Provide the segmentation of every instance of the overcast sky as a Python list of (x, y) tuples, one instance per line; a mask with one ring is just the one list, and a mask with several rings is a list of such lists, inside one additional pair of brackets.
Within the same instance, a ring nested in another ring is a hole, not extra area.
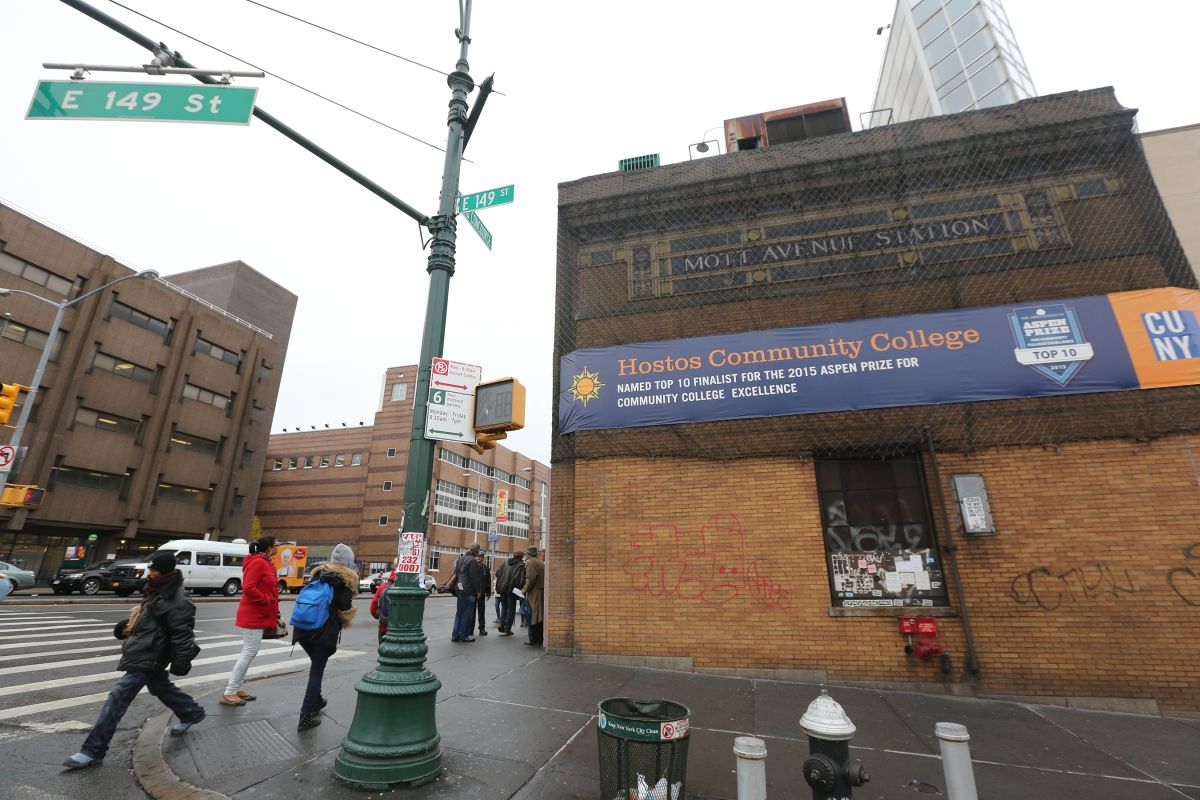
[[(892, 21), (893, 0), (692, 2), (611, 0), (604, 2), (475, 2), (469, 63), (476, 82), (495, 72), (496, 88), (467, 151), (461, 184), (464, 193), (515, 184), (516, 203), (480, 214), (496, 240), (490, 253), (466, 225), (459, 225), (458, 268), (451, 285), (445, 357), (481, 365), (484, 379), (514, 375), (529, 387), (528, 425), (505, 443), (545, 463), (549, 454), (557, 183), (614, 170), (622, 157), (659, 153), (664, 164), (688, 159), (688, 144), (719, 135), (723, 119), (844, 96), (854, 121), (871, 106), (885, 39), (875, 29)], [(67, 77), (41, 69), (41, 63), (146, 64), (149, 53), (57, 0), (0, 0), (0, 199), (133, 267), (170, 274), (239, 258), (300, 297), (272, 430), (372, 420), (385, 368), (417, 360), (427, 291), (426, 255), (416, 223), (256, 120), (247, 127), (139, 122), (25, 121), (24, 116), (38, 79)], [(442, 75), (339, 39), (244, 0), (93, 2), (97, 7), (207, 68), (246, 67), (187, 37), (192, 36), (441, 148), (445, 143), (449, 90)], [(1113, 85), (1122, 104), (1138, 108), (1141, 131), (1200, 123), (1192, 55), (1200, 20), (1200, 3), (1172, 1), (1005, 0), (1006, 9), (1039, 94)], [(444, 154), (269, 76), (235, 84), (259, 86), (258, 103), (423, 212), (436, 213)], [(457, 59), (458, 3), (264, 0), (266, 4), (445, 72)], [(92, 80), (171, 80), (144, 76), (95, 73)]]

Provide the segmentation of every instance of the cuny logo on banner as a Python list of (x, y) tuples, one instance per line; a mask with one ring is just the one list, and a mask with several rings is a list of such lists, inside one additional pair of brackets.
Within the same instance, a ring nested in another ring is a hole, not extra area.
[(1152, 344), (1155, 357), (1160, 361), (1200, 358), (1200, 326), (1193, 311), (1176, 309), (1143, 313), (1141, 317)]
[(1009, 318), (1017, 345), (1014, 355), (1018, 363), (1031, 367), (1060, 384), (1065, 386), (1094, 355), (1093, 347), (1085, 339), (1074, 309), (1064, 304), (1048, 304), (1043, 306), (1014, 309)]

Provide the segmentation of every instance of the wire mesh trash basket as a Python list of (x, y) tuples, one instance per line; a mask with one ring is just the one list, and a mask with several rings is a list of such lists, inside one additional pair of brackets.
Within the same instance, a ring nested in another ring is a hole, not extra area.
[(690, 710), (684, 705), (667, 700), (637, 701), (624, 698), (610, 698), (599, 702), (598, 735), (600, 783), (600, 800), (682, 800), (684, 793), (688, 751)]

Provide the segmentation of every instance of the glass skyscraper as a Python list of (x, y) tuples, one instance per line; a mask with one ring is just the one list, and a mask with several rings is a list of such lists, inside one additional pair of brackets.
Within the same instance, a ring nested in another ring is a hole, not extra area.
[(869, 120), (867, 127), (1006, 104), (1036, 95), (1033, 84), (1000, 0), (898, 0)]

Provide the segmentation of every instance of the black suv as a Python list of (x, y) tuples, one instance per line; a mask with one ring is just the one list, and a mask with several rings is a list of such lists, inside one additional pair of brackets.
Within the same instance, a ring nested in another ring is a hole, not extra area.
[(111, 570), (115, 560), (103, 560), (84, 567), (60, 569), (52, 581), (51, 586), (52, 591), (55, 595), (68, 594), (78, 591), (85, 595), (95, 595), (103, 589), (107, 590), (111, 588)]

